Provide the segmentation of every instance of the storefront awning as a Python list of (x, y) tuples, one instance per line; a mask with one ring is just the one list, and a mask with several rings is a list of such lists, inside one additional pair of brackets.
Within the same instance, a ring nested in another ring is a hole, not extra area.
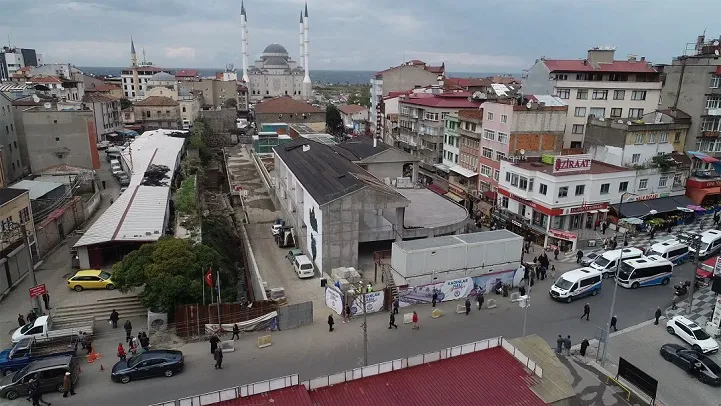
[[(649, 214), (650, 208), (643, 202), (631, 202), (627, 203), (623, 203), (621, 206), (621, 210), (620, 215), (623, 217), (642, 217)], [(619, 205), (613, 205), (614, 209), (619, 213)]]
[(447, 165), (440, 163), (436, 164), (434, 164), (434, 167), (437, 169), (441, 170), (445, 172), (449, 172), (449, 168), (450, 169)]
[(496, 192), (488, 190), (488, 191), (483, 192), (483, 196), (487, 198), (495, 201), (497, 194)]
[(457, 165), (450, 168), (451, 171), (461, 175), (461, 176), (468, 177), (472, 177), (478, 175), (477, 173), (463, 167), (459, 165)]
[(721, 187), (713, 187), (711, 188), (688, 188), (686, 192), (691, 201), (696, 205), (700, 205), (704, 199), (708, 195), (716, 195), (721, 194)]
[(679, 204), (673, 197), (664, 197), (656, 199), (644, 201), (644, 203), (648, 206), (649, 210), (656, 210), (657, 213), (666, 213), (676, 211)]
[(465, 200), (463, 197), (459, 196), (454, 193), (450, 192), (449, 192), (444, 195), (444, 196), (456, 202), (457, 203), (459, 203)]
[(440, 187), (435, 184), (429, 184), (426, 188), (440, 195), (445, 195), (447, 191)]
[(673, 199), (678, 203), (678, 207), (685, 207), (689, 205), (693, 205), (694, 204), (692, 200), (686, 196), (682, 195), (678, 195), (680, 196), (674, 196)]

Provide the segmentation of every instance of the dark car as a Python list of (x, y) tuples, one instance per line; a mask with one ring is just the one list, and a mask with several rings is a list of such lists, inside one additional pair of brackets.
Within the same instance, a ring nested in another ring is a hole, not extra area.
[(184, 364), (184, 358), (181, 351), (173, 350), (151, 350), (115, 364), (112, 369), (111, 378), (114, 382), (128, 383), (132, 380), (144, 379), (159, 376), (170, 377), (183, 370)]
[(36, 361), (27, 365), (19, 371), (9, 374), (0, 380), (0, 397), (12, 400), (28, 394), (31, 382), (34, 380), (39, 380), (40, 390), (43, 393), (54, 391), (63, 392), (63, 382), (66, 372), (70, 372), (72, 381), (77, 383), (78, 375), (77, 361), (73, 357), (69, 356), (61, 356), (51, 357)]
[(666, 360), (673, 363), (698, 379), (702, 382), (710, 385), (717, 386), (721, 385), (721, 369), (718, 365), (705, 355), (698, 351), (675, 344), (666, 344), (661, 347), (660, 352), (661, 356)]

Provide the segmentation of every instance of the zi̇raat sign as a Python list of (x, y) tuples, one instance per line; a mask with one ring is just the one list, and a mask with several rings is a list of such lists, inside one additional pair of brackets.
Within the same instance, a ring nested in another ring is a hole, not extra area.
[(591, 169), (592, 157), (588, 154), (581, 154), (577, 155), (570, 155), (556, 156), (553, 165), (553, 174), (559, 173), (576, 172), (588, 171)]

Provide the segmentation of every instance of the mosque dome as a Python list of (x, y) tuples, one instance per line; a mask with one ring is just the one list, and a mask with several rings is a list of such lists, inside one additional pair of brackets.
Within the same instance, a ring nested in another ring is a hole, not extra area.
[(288, 64), (286, 60), (284, 58), (276, 56), (274, 56), (267, 58), (264, 62), (264, 68), (288, 68)]
[(168, 73), (164, 72), (160, 72), (151, 76), (148, 80), (149, 81), (154, 81), (158, 82), (163, 81), (174, 81), (176, 80), (174, 76)]
[(266, 54), (280, 54), (285, 55), (289, 55), (287, 51), (282, 45), (275, 43), (269, 45), (264, 49), (263, 53)]

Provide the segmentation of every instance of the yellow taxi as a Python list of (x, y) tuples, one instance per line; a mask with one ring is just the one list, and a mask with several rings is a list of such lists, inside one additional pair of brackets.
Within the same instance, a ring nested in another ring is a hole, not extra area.
[(105, 271), (97, 270), (80, 270), (67, 280), (67, 283), (69, 288), (79, 292), (85, 289), (106, 289), (111, 290), (115, 289), (115, 286), (111, 279), (111, 275)]

